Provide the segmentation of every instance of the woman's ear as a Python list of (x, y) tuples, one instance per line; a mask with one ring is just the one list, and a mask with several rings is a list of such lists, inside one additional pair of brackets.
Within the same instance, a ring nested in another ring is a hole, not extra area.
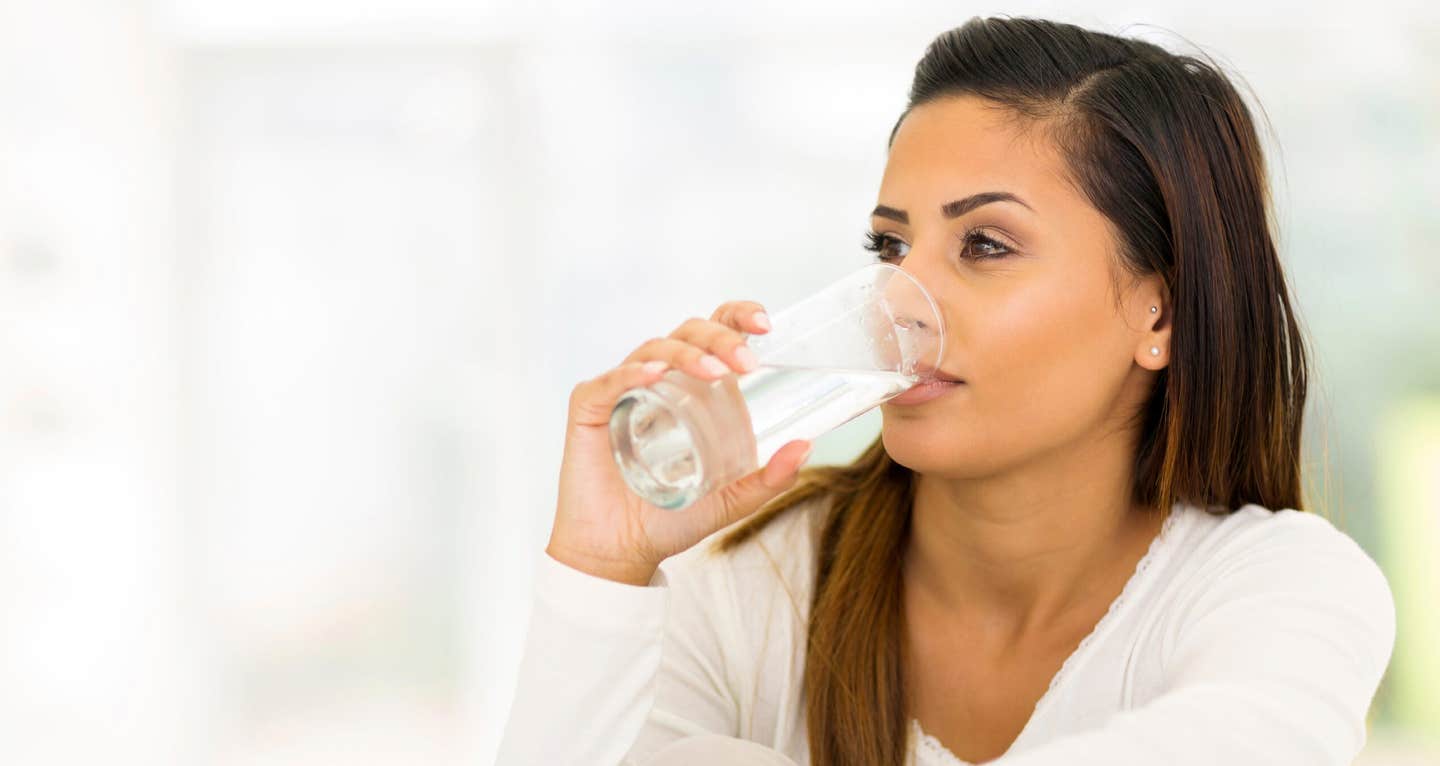
[(1132, 306), (1132, 312), (1139, 316), (1139, 320), (1134, 326), (1140, 328), (1140, 342), (1135, 351), (1135, 360), (1141, 367), (1156, 371), (1166, 368), (1170, 359), (1171, 322), (1172, 310), (1168, 290), (1157, 275), (1150, 275), (1136, 292)]

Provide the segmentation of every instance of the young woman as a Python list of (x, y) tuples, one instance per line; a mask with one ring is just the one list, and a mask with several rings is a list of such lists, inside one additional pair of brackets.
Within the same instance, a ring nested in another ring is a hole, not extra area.
[(763, 468), (678, 513), (648, 506), (627, 491), (610, 454), (606, 421), (618, 395), (672, 367), (703, 378), (749, 370), (743, 334), (767, 331), (760, 305), (739, 300), (641, 345), (619, 366), (573, 391), (553, 533), (540, 567), (526, 659), (499, 760), (503, 765), (675, 762), (787, 762), (834, 765), (991, 763), (1015, 766), (1198, 764), (1323, 766), (1349, 764), (1366, 739), (1366, 714), (1394, 647), (1394, 605), (1385, 576), (1359, 546), (1321, 517), (1302, 511), (1300, 441), (1307, 382), (1306, 354), (1271, 233), (1264, 161), (1250, 112), (1217, 66), (1143, 42), (1034, 19), (976, 19), (935, 39), (917, 66), (908, 105), (895, 126), (868, 238), (876, 256), (918, 277), (940, 303), (950, 333), (940, 395), (913, 404), (884, 403), (882, 435), (850, 466), (806, 468), (807, 443), (789, 443)]

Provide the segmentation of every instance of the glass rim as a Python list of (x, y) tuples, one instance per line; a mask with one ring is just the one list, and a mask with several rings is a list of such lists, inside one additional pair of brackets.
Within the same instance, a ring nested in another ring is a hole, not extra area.
[(949, 332), (945, 323), (945, 319), (933, 295), (912, 275), (894, 264), (881, 262), (871, 263), (862, 268), (879, 268), (892, 270), (907, 279), (919, 292), (925, 299), (932, 314), (936, 319), (940, 339), (936, 353), (935, 368), (941, 368), (944, 357), (944, 352), (948, 339)]

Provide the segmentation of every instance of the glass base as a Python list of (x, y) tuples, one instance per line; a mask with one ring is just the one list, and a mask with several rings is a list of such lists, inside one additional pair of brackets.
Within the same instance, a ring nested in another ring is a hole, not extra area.
[(611, 415), (609, 427), (612, 452), (628, 485), (640, 497), (653, 505), (670, 510), (680, 510), (704, 495), (704, 468), (698, 435), (676, 405), (650, 388), (637, 388), (622, 395)]

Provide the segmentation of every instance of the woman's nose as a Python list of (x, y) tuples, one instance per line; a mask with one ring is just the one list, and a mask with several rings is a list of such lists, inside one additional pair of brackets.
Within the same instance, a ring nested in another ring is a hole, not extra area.
[(945, 336), (945, 324), (938, 300), (913, 271), (895, 265), (883, 290), (886, 307), (899, 331), (902, 353), (906, 359), (938, 364), (937, 358), (942, 355)]

